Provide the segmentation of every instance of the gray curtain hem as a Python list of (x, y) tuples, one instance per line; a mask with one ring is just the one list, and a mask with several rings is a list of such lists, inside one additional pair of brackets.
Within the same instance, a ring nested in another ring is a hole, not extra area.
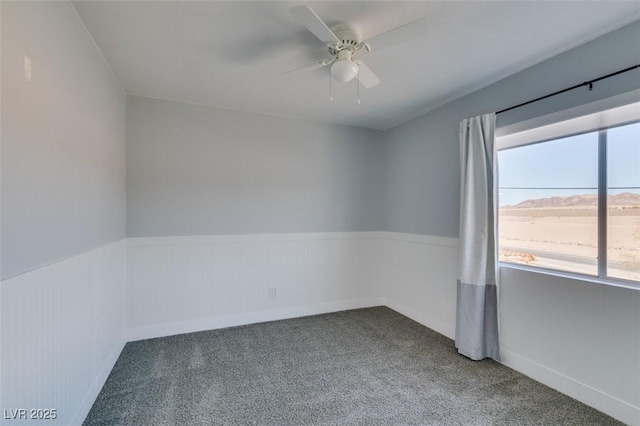
[(455, 345), (459, 353), (473, 360), (480, 360), (486, 358), (490, 358), (501, 362), (499, 344), (498, 317), (498, 303), (497, 286), (493, 284), (477, 285), (464, 283), (457, 280), (457, 299)]

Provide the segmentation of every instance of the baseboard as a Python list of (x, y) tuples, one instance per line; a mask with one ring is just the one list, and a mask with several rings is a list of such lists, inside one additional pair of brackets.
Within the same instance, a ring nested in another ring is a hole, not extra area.
[(384, 305), (405, 316), (453, 340), (455, 336), (455, 324), (448, 324), (433, 318), (423, 312), (410, 307), (404, 304), (385, 297), (383, 300)]
[(77, 410), (70, 423), (72, 425), (82, 425), (111, 372), (121, 353), (126, 343), (124, 334), (122, 339), (114, 349), (96, 377), (94, 381)]
[(381, 298), (366, 298), (338, 301), (289, 307), (285, 308), (220, 316), (194, 320), (140, 327), (127, 331), (127, 341), (134, 341), (194, 332), (272, 321), (329, 313), (346, 310), (380, 306), (384, 304)]
[(628, 403), (594, 388), (580, 382), (511, 351), (503, 348), (501, 354), (503, 364), (531, 378), (592, 407), (629, 425), (640, 426), (640, 407), (636, 407)]

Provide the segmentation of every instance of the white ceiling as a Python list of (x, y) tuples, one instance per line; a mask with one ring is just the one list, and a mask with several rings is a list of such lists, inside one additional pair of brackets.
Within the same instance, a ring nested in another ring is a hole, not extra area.
[[(640, 18), (640, 1), (576, 1), (560, 2), (534, 1), (409, 2), (387, 1), (310, 2), (260, 1), (173, 2), (139, 1), (75, 1), (74, 5), (127, 93), (137, 95), (258, 113), (379, 129), (387, 129), (559, 53)], [(303, 74), (280, 76), (285, 72), (327, 57), (326, 47), (289, 13), (290, 7), (307, 3), (329, 26), (345, 21), (357, 25), (365, 39), (421, 17), (427, 19), (428, 29), (421, 37), (396, 47), (365, 53), (360, 56), (383, 81), (378, 87), (360, 90), (361, 104), (356, 104), (356, 83), (333, 82), (333, 101), (329, 100), (329, 72), (326, 68)]]

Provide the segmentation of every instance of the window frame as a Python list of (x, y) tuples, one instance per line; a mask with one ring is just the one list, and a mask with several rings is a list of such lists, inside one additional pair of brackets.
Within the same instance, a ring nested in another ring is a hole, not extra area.
[[(588, 126), (582, 131), (558, 132), (557, 135), (515, 144), (511, 143), (501, 147), (500, 139), (507, 139), (513, 133), (497, 131), (496, 136), (497, 152), (520, 148), (526, 146), (544, 143), (564, 138), (589, 133), (598, 133), (597, 158), (597, 256), (596, 275), (538, 266), (525, 265), (514, 262), (498, 260), (499, 267), (505, 267), (567, 278), (578, 279), (595, 283), (635, 289), (640, 289), (640, 281), (609, 276), (607, 272), (608, 266), (608, 247), (607, 242), (608, 232), (608, 208), (607, 204), (608, 188), (608, 155), (607, 137), (609, 129), (640, 123), (640, 114), (631, 121), (627, 115), (621, 120), (610, 122), (605, 121), (601, 127)], [(579, 120), (589, 115), (605, 114), (616, 107), (601, 107), (598, 112), (585, 115), (574, 116), (564, 121)], [(534, 131), (546, 125), (530, 125), (540, 119), (533, 119), (523, 126), (526, 131)], [(634, 91), (635, 101), (622, 106), (637, 106), (640, 110), (640, 96), (635, 96), (640, 91)], [(558, 117), (567, 112), (563, 112), (541, 117), (543, 122), (554, 116)], [(547, 123), (552, 126), (560, 123), (564, 120), (556, 118), (555, 122)], [(628, 99), (629, 94), (613, 98)], [(499, 208), (496, 217), (498, 226), (500, 219)], [(518, 128), (521, 124), (517, 123), (509, 127)], [(595, 104), (610, 103), (610, 99)], [(500, 241), (498, 237), (498, 249), (500, 248)], [(500, 172), (498, 163), (498, 177)], [(584, 105), (580, 109), (584, 110)]]

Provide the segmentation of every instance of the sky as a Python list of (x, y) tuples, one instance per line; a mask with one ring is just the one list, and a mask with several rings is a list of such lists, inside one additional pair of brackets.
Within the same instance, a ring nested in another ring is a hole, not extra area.
[[(597, 193), (598, 149), (598, 132), (584, 134), (526, 146), (498, 151), (498, 161), (500, 185), (499, 201), (500, 205), (512, 205), (528, 199)], [(609, 190), (611, 194), (626, 192), (640, 193), (640, 122), (610, 129), (607, 134), (608, 156), (608, 187), (635, 187), (636, 189)]]

